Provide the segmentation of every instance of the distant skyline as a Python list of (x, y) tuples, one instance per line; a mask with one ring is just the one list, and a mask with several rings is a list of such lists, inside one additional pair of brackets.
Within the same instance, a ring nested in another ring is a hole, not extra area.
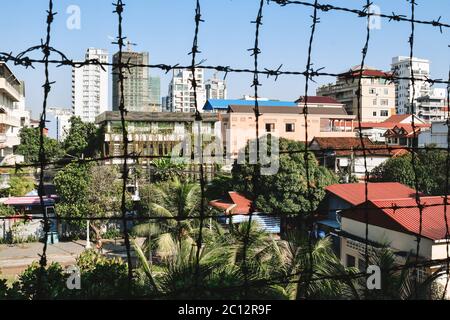
[[(149, 52), (151, 64), (176, 64), (189, 65), (194, 29), (195, 0), (125, 0), (124, 25), (124, 34), (132, 42), (138, 44), (132, 50), (140, 52)], [(255, 20), (260, 0), (200, 0), (204, 22), (200, 24), (198, 61), (206, 59), (205, 65), (218, 65), (253, 69), (253, 59), (247, 49), (253, 47), (255, 34), (255, 24), (250, 22)], [(61, 0), (54, 3), (56, 14), (53, 26), (51, 45), (74, 60), (83, 59), (86, 48), (93, 47), (108, 50), (111, 56), (117, 51), (117, 45), (111, 44), (111, 38), (117, 35), (117, 20), (111, 0)], [(301, 71), (305, 69), (311, 21), (312, 8), (298, 5), (281, 6), (265, 2), (262, 25), (260, 31), (260, 45), (261, 51), (259, 64), (261, 68), (275, 69), (282, 64), (282, 70)], [(325, 67), (324, 72), (341, 72), (360, 63), (365, 34), (365, 19), (350, 13), (318, 11), (320, 22), (317, 26), (312, 56), (315, 69)], [(18, 53), (39, 43), (45, 36), (47, 0), (17, 0), (2, 3), (2, 12), (9, 12), (0, 21), (0, 29), (3, 30), (0, 51)], [(366, 61), (367, 65), (389, 71), (392, 57), (400, 55), (409, 56), (409, 45), (410, 23), (381, 19), (381, 29), (372, 29), (369, 51)], [(441, 34), (438, 28), (427, 25), (416, 25), (415, 51), (414, 56), (431, 60), (431, 77), (444, 79), (448, 77), (450, 51), (448, 47), (450, 30), (444, 27)], [(260, 95), (269, 98), (293, 101), (304, 94), (304, 76), (280, 76), (276, 82), (271, 78), (261, 77)], [(34, 70), (8, 64), (18, 77), (26, 82), (27, 105), (36, 119), (42, 107), (43, 68), (38, 65)], [(49, 107), (71, 108), (71, 67), (50, 68), (50, 79), (55, 82), (50, 93)], [(434, 0), (417, 0), (416, 19), (435, 20), (442, 16), (441, 21), (447, 23), (450, 18), (444, 14), (450, 12), (450, 1)], [(253, 95), (252, 74), (228, 74), (227, 81), (229, 98), (239, 98), (246, 94)], [(373, 0), (383, 13), (410, 15), (410, 4), (405, 0)], [(81, 10), (81, 29), (69, 30), (65, 24), (70, 15), (65, 12), (70, 5), (77, 5)], [(366, 1), (354, 0), (324, 0), (320, 2), (360, 9)], [(149, 73), (153, 76), (161, 76), (161, 95), (166, 96), (171, 74), (152, 69)], [(334, 81), (331, 77), (316, 78), (308, 94), (313, 95), (317, 86)], [(111, 109), (111, 86), (110, 82), (109, 104)], [(210, 78), (213, 72), (206, 72), (205, 77)], [(35, 52), (34, 57), (42, 56), (41, 52)]]

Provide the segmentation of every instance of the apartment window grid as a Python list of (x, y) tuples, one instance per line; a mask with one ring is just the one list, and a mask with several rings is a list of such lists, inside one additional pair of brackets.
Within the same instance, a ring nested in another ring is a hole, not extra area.
[[(341, 11), (342, 8), (338, 9), (332, 5), (325, 6), (320, 6), (316, 3), (316, 5), (309, 3), (309, 7), (313, 7), (315, 15), (319, 11)], [(318, 72), (314, 72), (310, 74), (310, 69), (311, 65), (309, 65), (305, 73), (300, 73), (297, 75), (304, 75), (308, 81), (309, 77), (318, 77), (322, 75)], [(362, 10), (355, 10), (350, 12), (356, 13), (358, 17), (363, 18), (368, 17), (369, 19), (371, 15), (366, 12)], [(117, 15), (121, 18), (122, 8), (123, 10), (123, 5), (121, 0), (117, 0), (116, 6), (117, 10), (116, 11)], [(434, 27), (447, 28), (448, 26), (438, 21), (430, 21), (427, 23)], [(194, 44), (193, 49), (193, 59), (192, 68), (196, 67), (195, 60), (195, 53), (197, 53), (196, 48), (197, 33), (196, 31)], [(258, 77), (259, 71), (255, 69), (254, 73), (255, 79), (253, 83), (255, 88), (257, 94), (258, 81)], [(280, 71), (276, 72), (275, 70), (270, 70), (266, 72), (268, 76), (269, 76), (274, 74), (278, 76), (282, 75), (287, 72)], [(201, 21), (199, 11), (199, 1), (197, 1), (197, 7), (198, 11), (196, 15), (196, 26), (198, 27)], [(254, 41), (256, 42), (255, 46), (254, 55), (257, 63), (259, 49), (258, 47), (258, 41)], [(257, 29), (261, 24), (262, 14), (259, 13), (256, 21)], [(406, 22), (401, 16), (395, 16), (393, 13), (393, 16), (390, 16), (391, 19)], [(52, 23), (53, 19), (48, 18), (46, 23), (50, 26)], [(261, 12), (265, 1), (261, 0), (260, 11)], [(52, 8), (50, 5), (49, 17), (53, 17), (52, 14)], [(127, 155), (125, 155), (124, 167), (126, 170)], [(43, 45), (47, 50), (49, 47), (49, 43), (44, 43)], [(229, 70), (229, 68), (219, 67), (218, 65), (217, 69), (225, 70)], [(314, 26), (318, 23), (318, 19), (314, 19), (313, 22)], [(413, 19), (412, 24), (417, 23), (423, 23)], [(124, 182), (126, 182), (127, 173), (125, 171), (124, 176)], [(299, 2), (295, 2), (296, 5), (306, 5), (303, 3)], [(45, 163), (40, 163), (41, 167), (45, 169)], [(19, 62), (21, 61), (19, 57), (15, 57), (16, 61)], [(127, 245), (127, 255), (130, 251), (130, 249)], [(362, 76), (358, 77), (361, 84), (362, 79)], [(309, 187), (309, 177), (307, 177), (307, 184)], [(44, 252), (43, 257), (45, 258), (45, 250), (46, 246), (44, 246)], [(256, 40), (258, 40), (258, 32), (256, 32)], [(164, 67), (160, 67), (161, 69), (168, 68), (165, 64)], [(229, 72), (238, 72), (237, 70), (230, 70)], [(415, 2), (411, 2), (414, 9)], [(314, 28), (312, 28), (312, 35), (314, 35)], [(249, 71), (241, 70), (239, 72), (247, 72)], [(125, 231), (125, 238), (129, 237), (128, 236)], [(47, 59), (50, 53), (46, 53)], [(125, 135), (125, 128), (122, 129)], [(364, 245), (367, 246), (367, 239)], [(369, 42), (369, 37), (367, 37), (367, 42)], [(131, 264), (129, 262), (129, 268), (131, 268)], [(202, 175), (201, 180), (205, 179)], [(294, 3), (288, 3), (291, 5), (295, 4)], [(363, 54), (365, 58), (365, 54), (363, 50)], [(8, 59), (12, 59), (11, 57), (7, 57)], [(125, 70), (121, 70), (121, 71), (125, 73)], [(43, 258), (41, 261), (46, 261)], [(125, 220), (124, 221), (124, 225), (126, 225)], [(52, 4), (51, 0), (50, 0), (50, 4)], [(282, 2), (281, 4), (287, 4)], [(122, 45), (120, 48), (123, 49)], [(279, 3), (281, 1), (276, 1)], [(357, 79), (355, 77), (353, 80)], [(48, 81), (48, 74), (47, 79)], [(311, 49), (310, 52), (311, 55)]]

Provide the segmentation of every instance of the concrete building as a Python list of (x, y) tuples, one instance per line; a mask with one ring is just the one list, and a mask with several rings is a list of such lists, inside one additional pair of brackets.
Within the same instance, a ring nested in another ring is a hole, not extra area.
[(57, 129), (56, 136), (58, 141), (60, 142), (64, 141), (70, 129), (70, 119), (72, 118), (73, 114), (72, 115), (72, 110), (68, 109), (60, 108), (49, 108), (48, 111), (49, 113), (54, 115), (56, 119), (56, 131)]
[(421, 119), (428, 123), (435, 121), (442, 121), (448, 118), (447, 103), (447, 90), (444, 88), (433, 88), (428, 95), (422, 96), (417, 98), (416, 113)]
[[(362, 88), (361, 99), (360, 104), (362, 121), (381, 122), (395, 114), (395, 85), (384, 78), (391, 76), (390, 74), (370, 67), (365, 67), (363, 71)], [(347, 72), (341, 74), (337, 79), (336, 83), (332, 83), (322, 86), (317, 89), (317, 95), (330, 97), (345, 105), (348, 114), (354, 115), (358, 115), (358, 103), (357, 94), (359, 82), (360, 66), (355, 66)]]
[[(106, 70), (103, 70), (101, 66), (92, 64), (77, 68), (72, 68), (72, 110), (74, 115), (80, 117), (85, 122), (94, 122), (96, 117), (103, 112), (108, 111), (109, 74), (107, 65), (102, 67)], [(87, 60), (93, 60), (95, 59), (102, 63), (109, 63), (109, 55), (107, 51), (101, 49), (89, 48), (86, 53), (85, 58)]]
[[(393, 251), (396, 265), (404, 265), (408, 256), (413, 255), (412, 262), (414, 261), (418, 246), (417, 245), (418, 238), (420, 238), (420, 246), (418, 254), (419, 263), (434, 260), (446, 260), (449, 247), (449, 241), (446, 237), (447, 226), (444, 217), (449, 211), (449, 206), (444, 206), (445, 196), (425, 197), (420, 197), (420, 203), (425, 205), (420, 211), (414, 197), (397, 198), (390, 196), (383, 199), (370, 200), (359, 205), (340, 212), (341, 222), (340, 236), (341, 240), (341, 261), (345, 267), (357, 267), (364, 272), (365, 264), (366, 222), (368, 226), (367, 240), (369, 253), (373, 253), (383, 246), (387, 246)], [(416, 272), (418, 282), (424, 281), (426, 277), (446, 264), (436, 264), (429, 266), (425, 266), (414, 269), (410, 269), (411, 273)], [(444, 268), (436, 282), (444, 288), (447, 280), (447, 276)], [(450, 297), (450, 290), (446, 290), (446, 297)]]
[[(390, 117), (382, 122), (361, 122), (361, 129), (363, 136), (369, 138), (372, 142), (385, 143), (387, 142), (386, 136), (386, 132), (395, 128), (404, 128), (408, 131), (411, 131), (413, 118), (414, 116), (414, 125), (417, 129), (424, 130), (430, 127), (421, 119), (419, 117), (406, 114), (401, 115), (395, 115)], [(389, 144), (399, 144), (399, 141), (391, 140)], [(359, 131), (359, 126), (356, 127), (357, 131)]]
[[(348, 183), (346, 184), (337, 184), (331, 185), (325, 188), (326, 194), (319, 206), (319, 219), (317, 222), (319, 233), (323, 233), (323, 236), (330, 236), (333, 242), (334, 250), (338, 257), (341, 257), (341, 242), (339, 236), (341, 229), (341, 218), (340, 213), (344, 210), (357, 206), (365, 202), (366, 198), (366, 186), (362, 183)], [(403, 198), (414, 197), (416, 193), (415, 190), (399, 183), (393, 182), (370, 183), (368, 185), (368, 200), (374, 200), (390, 198)]]
[[(145, 67), (134, 67), (132, 68), (126, 68), (122, 71), (125, 77), (124, 82), (124, 103), (127, 111), (140, 112), (151, 112), (150, 93), (150, 79), (149, 68)], [(140, 53), (134, 52), (130, 50), (122, 53), (122, 62), (137, 65), (149, 65), (149, 52), (144, 52)], [(113, 110), (118, 112), (121, 98), (121, 92), (119, 82), (118, 70), (117, 69), (113, 71), (112, 98)], [(113, 55), (113, 64), (119, 64), (119, 52)]]
[(405, 150), (401, 149), (395, 150), (389, 150), (382, 145), (376, 144), (367, 138), (363, 138), (364, 146), (366, 150), (364, 158), (363, 145), (359, 137), (315, 137), (310, 144), (310, 150), (313, 151), (320, 164), (333, 171), (348, 181), (353, 176), (360, 180), (365, 180), (366, 167), (369, 173), (376, 167), (382, 164), (391, 158), (397, 156), (404, 154)]
[[(168, 98), (169, 112), (195, 112), (196, 110), (195, 105), (194, 90), (192, 86), (192, 82), (193, 76), (191, 70), (173, 69), (173, 77), (169, 85)], [(206, 94), (204, 80), (204, 69), (195, 69), (195, 77), (197, 84), (197, 104), (199, 111), (201, 111), (206, 101)]]
[(150, 102), (150, 107), (151, 111), (156, 112), (161, 112), (162, 110), (161, 92), (160, 88), (160, 84), (161, 80), (159, 76), (150, 76), (149, 85), (150, 94), (149, 98)]
[[(402, 56), (392, 58), (391, 70), (399, 77), (411, 78), (413, 73), (415, 80), (414, 84), (415, 90), (414, 102), (417, 103), (416, 99), (422, 96), (429, 95), (430, 91), (430, 84), (425, 81), (430, 75), (430, 62), (429, 60), (413, 57), (412, 62), (412, 73), (411, 70), (411, 61), (410, 57)], [(413, 96), (412, 80), (407, 79), (395, 80), (396, 94), (396, 98), (397, 114), (406, 114), (412, 112), (411, 103)]]
[[(304, 142), (306, 137), (305, 120), (302, 107), (297, 106), (268, 106), (259, 107), (261, 115), (259, 118), (259, 133), (261, 137), (270, 134), (282, 138)], [(240, 150), (244, 149), (248, 141), (256, 139), (256, 123), (254, 111), (254, 107), (250, 105), (230, 105), (227, 113), (219, 113), (222, 124), (222, 135), (227, 155), (232, 159), (236, 159)], [(315, 137), (355, 137), (355, 116), (349, 115), (341, 105), (321, 107), (310, 107), (308, 117), (308, 140), (310, 141)]]
[(215, 73), (213, 78), (206, 81), (205, 86), (206, 94), (206, 98), (207, 100), (212, 99), (227, 99), (227, 85), (225, 80), (218, 79), (216, 74)]
[(25, 86), (24, 82), (18, 80), (6, 64), (0, 61), (0, 164), (13, 164), (23, 162), (23, 156), (13, 154), (14, 147), (20, 145), (20, 139), (19, 137), (20, 129), (30, 124), (30, 112), (25, 109)]
[[(154, 112), (128, 112), (126, 118), (130, 144), (128, 150), (130, 154), (134, 153), (144, 156), (166, 156), (171, 155), (173, 148), (183, 142), (196, 131), (194, 124), (195, 117), (193, 113), (176, 113)], [(112, 112), (105, 112), (97, 117), (96, 123), (104, 129), (104, 142), (102, 150), (105, 157), (121, 156), (123, 153), (123, 142), (120, 112)], [(216, 128), (219, 120), (217, 115), (213, 114), (204, 114), (201, 129), (204, 136), (213, 136), (217, 130)], [(123, 159), (115, 159), (111, 161), (107, 161), (107, 164), (118, 164), (123, 163)], [(150, 162), (152, 158), (139, 160), (143, 163)], [(135, 160), (130, 159), (130, 163), (134, 163)]]
[(429, 131), (420, 132), (418, 139), (418, 147), (424, 147), (428, 146), (433, 145), (439, 148), (447, 149), (448, 145), (448, 125), (447, 121), (437, 121), (431, 123), (431, 127)]

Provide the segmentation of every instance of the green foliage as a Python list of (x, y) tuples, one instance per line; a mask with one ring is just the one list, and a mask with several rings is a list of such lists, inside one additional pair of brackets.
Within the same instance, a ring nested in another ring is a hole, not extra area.
[(408, 154), (398, 157), (392, 158), (375, 168), (371, 174), (371, 181), (378, 182), (398, 182), (409, 186), (415, 188), (415, 172), (417, 173), (418, 190), (428, 195), (441, 195), (445, 193), (446, 185), (446, 165), (447, 155), (444, 151), (435, 149), (419, 151), (415, 157), (415, 171), (412, 162), (412, 155)]
[(11, 207), (7, 206), (3, 204), (0, 204), (0, 217), (6, 217), (11, 216), (15, 214), (15, 210)]
[(70, 124), (70, 128), (64, 141), (64, 146), (66, 153), (72, 156), (79, 158), (83, 156), (87, 158), (95, 156), (99, 151), (99, 146), (101, 146), (101, 129), (96, 128), (95, 124), (91, 123), (84, 123), (80, 117), (74, 117), (69, 120)]
[(12, 175), (9, 181), (10, 188), (9, 186), (8, 192), (10, 196), (17, 197), (24, 196), (28, 193), (35, 189), (35, 183), (33, 178), (25, 176), (22, 176)]
[(77, 259), (77, 266), (79, 267), (81, 275), (82, 287), (79, 297), (83, 299), (117, 299), (122, 298), (125, 296), (128, 289), (127, 266), (120, 258), (115, 258), (111, 259), (104, 256), (93, 250), (86, 250)]
[(222, 175), (218, 175), (207, 185), (205, 194), (207, 198), (207, 199), (214, 200), (218, 199), (224, 196), (228, 191), (232, 191), (235, 188), (233, 184), (233, 180), (231, 176)]
[(57, 263), (53, 263), (45, 268), (41, 268), (37, 262), (35, 262), (27, 268), (19, 277), (18, 286), (20, 293), (25, 300), (34, 300), (38, 299), (45, 300), (61, 299), (67, 296), (68, 292), (66, 284), (67, 276), (64, 275), (62, 267)]
[[(15, 150), (15, 153), (18, 154), (23, 155), (25, 159), (25, 162), (30, 163), (39, 162), (40, 146), (40, 128), (22, 128), (19, 135), (21, 143)], [(60, 144), (54, 139), (44, 136), (44, 147), (47, 161), (53, 161), (62, 158), (64, 154), (64, 151)]]
[(177, 163), (173, 162), (169, 159), (163, 158), (152, 160), (151, 165), (152, 172), (151, 177), (151, 181), (155, 183), (171, 181), (175, 179), (183, 180), (187, 180), (187, 175), (182, 171), (186, 169), (186, 165), (182, 163)]
[[(92, 221), (90, 225), (96, 235), (97, 239), (101, 238), (101, 228), (106, 222), (106, 218), (115, 214), (121, 211), (122, 189), (121, 183), (117, 178), (119, 174), (117, 167), (96, 165), (89, 163), (79, 163), (73, 162), (57, 173), (54, 179), (55, 186), (58, 193), (61, 198), (61, 202), (57, 204), (56, 209), (59, 214), (64, 217), (105, 217), (105, 220), (100, 220)], [(132, 204), (131, 196), (126, 192), (126, 208), (131, 210)], [(86, 222), (82, 221), (72, 221), (71, 225), (81, 228), (85, 227)]]
[(308, 158), (310, 190), (308, 191), (304, 153), (298, 152), (288, 153), (285, 151), (295, 151), (304, 150), (304, 145), (299, 142), (284, 139), (280, 139), (279, 143), (280, 155), (272, 155), (272, 162), (279, 160), (279, 169), (277, 173), (273, 175), (260, 175), (256, 186), (254, 186), (255, 169), (255, 165), (243, 164), (235, 164), (232, 169), (234, 190), (242, 192), (253, 198), (255, 189), (257, 193), (256, 205), (258, 209), (264, 212), (283, 214), (299, 214), (306, 215), (315, 210), (325, 195), (325, 187), (338, 181), (336, 175), (329, 170), (319, 165), (313, 154), (309, 153)]
[[(79, 163), (74, 162), (66, 166), (55, 175), (54, 182), (57, 192), (60, 197), (61, 201), (56, 207), (57, 212), (63, 217), (68, 217), (72, 218), (79, 217), (86, 217), (88, 214), (88, 206), (89, 176), (89, 171), (91, 164)], [(73, 221), (69, 224), (81, 227), (85, 226), (85, 222), (79, 221)]]

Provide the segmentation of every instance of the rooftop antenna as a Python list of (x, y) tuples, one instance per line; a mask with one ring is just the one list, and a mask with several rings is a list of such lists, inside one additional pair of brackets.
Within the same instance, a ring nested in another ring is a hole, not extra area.
[(132, 46), (137, 46), (137, 44), (135, 43), (133, 43), (128, 40), (127, 39), (126, 45), (127, 43), (127, 48), (128, 52), (132, 52)]

